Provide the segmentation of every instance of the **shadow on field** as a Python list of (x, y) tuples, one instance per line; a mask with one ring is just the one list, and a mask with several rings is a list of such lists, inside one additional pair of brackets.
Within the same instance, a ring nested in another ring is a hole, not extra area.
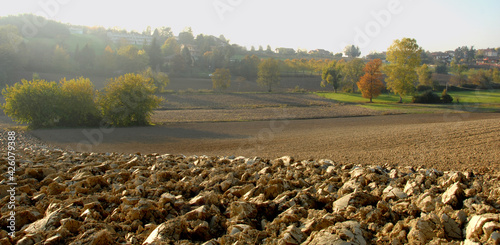
[(150, 126), (146, 127), (113, 128), (107, 129), (90, 128), (86, 129), (46, 129), (34, 130), (29, 133), (43, 141), (57, 144), (76, 143), (90, 143), (94, 144), (107, 143), (111, 144), (122, 143), (141, 143), (150, 144), (170, 142), (175, 142), (181, 139), (189, 139), (193, 140), (200, 139), (239, 139), (249, 137), (242, 135), (234, 135), (217, 132), (205, 131), (192, 128), (184, 128), (164, 126)]

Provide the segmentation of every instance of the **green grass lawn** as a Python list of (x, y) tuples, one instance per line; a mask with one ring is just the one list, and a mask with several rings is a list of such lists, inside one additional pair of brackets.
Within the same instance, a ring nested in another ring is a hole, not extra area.
[(460, 103), (472, 103), (491, 104), (500, 103), (500, 90), (487, 90), (485, 91), (467, 91), (453, 92), (449, 92), (449, 94), (453, 97), (455, 102), (458, 99)]
[[(349, 103), (368, 103), (370, 99), (363, 98), (361, 94), (357, 93), (342, 93), (322, 92), (317, 92), (319, 93), (314, 93), (322, 97), (329, 99), (335, 100), (340, 102)], [(394, 94), (381, 94), (381, 95), (374, 99), (373, 100), (374, 103), (397, 103), (399, 100), (399, 96)], [(403, 103), (410, 103), (412, 98), (411, 96), (407, 96), (403, 98)]]
[[(417, 104), (411, 103), (412, 96), (405, 96), (403, 99), (403, 104), (396, 103), (399, 101), (399, 96), (391, 93), (389, 94), (382, 94), (373, 100), (374, 103), (368, 103), (369, 99), (363, 98), (361, 94), (322, 92), (317, 92), (316, 95), (343, 103), (357, 104), (358, 105), (365, 108), (387, 112), (404, 113), (428, 113), (448, 111), (465, 111), (500, 112), (500, 90), (485, 90), (483, 91), (471, 91), (449, 92), (450, 95), (454, 98), (454, 102), (451, 104)], [(458, 98), (460, 103), (456, 103)]]

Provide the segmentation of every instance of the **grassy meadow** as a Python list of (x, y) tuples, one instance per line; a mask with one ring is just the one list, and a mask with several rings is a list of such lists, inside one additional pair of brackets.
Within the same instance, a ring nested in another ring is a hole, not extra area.
[(374, 103), (368, 103), (368, 99), (362, 97), (362, 95), (358, 93), (344, 93), (322, 92), (316, 92), (315, 94), (321, 97), (337, 101), (343, 103), (355, 104), (365, 108), (390, 112), (413, 113), (423, 113), (446, 112), (452, 111), (463, 112), (471, 112), (475, 111), (480, 112), (500, 112), (500, 90), (489, 90), (477, 91), (472, 91), (447, 92), (454, 99), (452, 104), (417, 104), (411, 103), (412, 99), (412, 96), (404, 96), (402, 104), (397, 103), (399, 100), (399, 96), (391, 93), (382, 94), (373, 100)]

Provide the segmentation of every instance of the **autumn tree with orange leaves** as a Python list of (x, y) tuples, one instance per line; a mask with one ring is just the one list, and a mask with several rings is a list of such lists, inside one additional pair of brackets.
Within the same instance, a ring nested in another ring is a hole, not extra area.
[(363, 75), (357, 85), (362, 94), (363, 98), (370, 98), (370, 103), (374, 102), (371, 100), (381, 94), (381, 92), (384, 87), (382, 80), (382, 74), (381, 70), (382, 62), (380, 59), (374, 59), (366, 64), (364, 68), (365, 75)]

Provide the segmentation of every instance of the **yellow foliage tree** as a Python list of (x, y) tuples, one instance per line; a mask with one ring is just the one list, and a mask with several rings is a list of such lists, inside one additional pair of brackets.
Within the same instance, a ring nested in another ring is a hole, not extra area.
[(386, 80), (387, 86), (391, 91), (400, 96), (399, 103), (402, 103), (402, 97), (411, 94), (415, 91), (415, 86), (414, 84), (417, 79), (417, 75), (415, 70), (418, 65), (419, 67), (421, 60), (421, 54), (422, 50), (418, 45), (415, 39), (408, 38), (404, 38), (400, 40), (395, 40), (393, 44), (388, 48), (386, 60), (391, 63), (383, 69), (387, 76)]
[(213, 89), (225, 90), (226, 89), (230, 86), (231, 80), (231, 76), (230, 71), (229, 69), (221, 68), (220, 69), (216, 69), (216, 70), (212, 75)]
[(99, 97), (99, 104), (101, 108), (104, 119), (114, 126), (135, 126), (148, 125), (149, 121), (154, 109), (158, 107), (162, 99), (154, 95), (155, 87), (150, 78), (145, 78), (141, 75), (137, 74), (129, 73), (111, 80)]
[(279, 84), (280, 80), (280, 69), (278, 60), (276, 60), (272, 58), (268, 58), (260, 63), (258, 67), (258, 77), (257, 82), (260, 86), (267, 87), (269, 92), (273, 91), (272, 90), (273, 85), (275, 85)]

